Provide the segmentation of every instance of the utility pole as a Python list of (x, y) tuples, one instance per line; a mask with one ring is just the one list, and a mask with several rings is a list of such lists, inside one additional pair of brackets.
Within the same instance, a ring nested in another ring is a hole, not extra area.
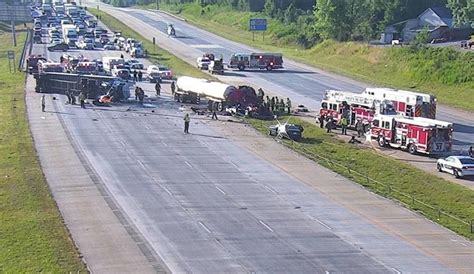
[(156, 0), (156, 9), (159, 10), (159, 0)]

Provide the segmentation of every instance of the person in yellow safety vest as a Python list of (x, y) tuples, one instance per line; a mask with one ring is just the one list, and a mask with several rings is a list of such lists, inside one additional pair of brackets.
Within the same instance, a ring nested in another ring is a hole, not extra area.
[(347, 128), (348, 122), (347, 118), (343, 117), (342, 117), (340, 121), (340, 124), (342, 129), (342, 133), (343, 135), (347, 135)]
[(287, 114), (290, 115), (291, 111), (291, 106), (292, 108), (291, 101), (288, 97), (287, 99), (287, 105), (286, 103), (287, 110)]
[(184, 120), (184, 133), (188, 134), (189, 133), (189, 129), (190, 117), (188, 113), (186, 113), (183, 120)]

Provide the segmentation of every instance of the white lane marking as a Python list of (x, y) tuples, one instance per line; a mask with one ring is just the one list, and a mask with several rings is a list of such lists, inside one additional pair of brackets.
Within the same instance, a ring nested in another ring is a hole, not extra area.
[(459, 243), (462, 245), (466, 247), (467, 247), (467, 244), (463, 243)]
[(392, 269), (395, 273), (399, 274), (403, 273), (401, 271), (397, 270), (397, 269), (392, 267)]
[(173, 195), (169, 189), (165, 186), (162, 186), (163, 190), (166, 192), (171, 196), (173, 196)]
[(197, 222), (209, 233), (211, 233), (210, 229), (206, 227), (204, 223), (200, 221)]
[(330, 272), (329, 271), (325, 271), (325, 274), (330, 274)]
[(125, 147), (127, 146), (125, 142), (124, 141), (120, 141), (120, 142), (124, 148)]
[(211, 49), (211, 48), (213, 49), (222, 48), (222, 46), (214, 44), (193, 44), (195, 45), (190, 45), (191, 47), (196, 48), (200, 48)]
[(144, 164), (139, 160), (136, 161), (144, 168), (146, 168)]
[(219, 191), (224, 195), (226, 195), (226, 191), (225, 193), (220, 187), (216, 185), (215, 188)]
[(268, 229), (269, 231), (274, 232), (274, 230), (265, 223), (263, 221), (259, 220), (259, 224), (260, 222), (264, 227)]
[(192, 166), (189, 162), (185, 161), (184, 162), (185, 164), (191, 168), (192, 168)]
[(323, 226), (330, 230), (334, 229), (333, 228), (323, 222), (318, 219), (314, 217), (313, 218), (314, 220)]
[(264, 185), (264, 188), (268, 190), (270, 192), (274, 194), (277, 194), (277, 192), (272, 188), (266, 185)]
[(228, 162), (236, 168), (238, 168), (238, 166), (234, 163), (231, 161)]

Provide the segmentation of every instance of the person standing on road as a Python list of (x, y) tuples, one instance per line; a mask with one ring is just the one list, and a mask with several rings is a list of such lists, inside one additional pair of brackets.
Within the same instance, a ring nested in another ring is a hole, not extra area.
[(320, 128), (323, 129), (324, 127), (324, 123), (325, 117), (324, 115), (320, 115), (318, 118), (319, 124), (320, 124)]
[(69, 89), (67, 89), (65, 93), (65, 94), (67, 97), (66, 105), (67, 104), (71, 104), (71, 95)]
[(73, 90), (70, 94), (71, 99), (71, 103), (72, 105), (76, 105), (76, 97), (74, 92)]
[(280, 101), (279, 108), (279, 110), (278, 110), (280, 114), (280, 115), (284, 115), (285, 111), (285, 103), (283, 97)]
[(362, 119), (358, 119), (355, 126), (356, 128), (357, 133), (358, 137), (362, 137), (364, 134), (364, 126), (361, 120)]
[(138, 96), (139, 102), (142, 106), (143, 105), (143, 101), (144, 101), (145, 94), (143, 90), (144, 89), (138, 88)]
[(473, 146), (470, 146), (469, 151), (469, 156), (472, 158), (474, 158), (474, 151)]
[(45, 97), (44, 93), (41, 97), (41, 104), (42, 112), (45, 112)]
[(327, 133), (331, 133), (332, 131), (333, 124), (333, 120), (331, 117), (330, 119), (326, 124), (325, 126), (327, 130)]
[(292, 104), (290, 99), (288, 98), (287, 97), (287, 101), (286, 105), (287, 109), (287, 114), (290, 115), (291, 111)]
[(138, 79), (140, 83), (142, 80), (143, 74), (141, 70), (139, 70), (138, 73)]
[(341, 133), (344, 135), (347, 135), (347, 129), (348, 123), (347, 118), (343, 117), (342, 117), (340, 122), (341, 126), (341, 131), (342, 129)]
[(138, 85), (135, 89), (135, 100), (138, 101), (139, 89)]
[(155, 85), (156, 95), (159, 96), (161, 92), (161, 86), (158, 80)]
[(188, 134), (189, 133), (189, 129), (190, 117), (188, 113), (186, 113), (183, 120), (184, 120), (184, 133)]
[(275, 110), (275, 97), (272, 97), (270, 100), (270, 108), (273, 113)]
[(211, 119), (219, 120), (218, 119), (216, 112), (216, 108), (214, 105), (212, 108), (212, 115)]
[(175, 82), (173, 80), (171, 84), (171, 89), (172, 95), (174, 95), (176, 88)]
[(138, 79), (137, 76), (137, 70), (134, 70), (133, 75), (134, 80), (136, 83)]
[(79, 99), (81, 108), (85, 109), (85, 101), (86, 97), (84, 93), (82, 91), (79, 95)]

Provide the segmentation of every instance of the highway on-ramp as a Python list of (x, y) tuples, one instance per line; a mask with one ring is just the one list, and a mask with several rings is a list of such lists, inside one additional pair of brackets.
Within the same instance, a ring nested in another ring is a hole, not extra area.
[[(107, 5), (99, 4), (105, 11), (124, 21), (142, 35), (150, 40), (155, 37), (158, 45), (166, 49), (191, 64), (196, 66), (196, 59), (204, 53), (211, 52), (224, 57), (224, 61), (228, 62), (232, 53), (248, 53), (261, 51), (242, 44), (234, 42), (198, 28), (180, 20), (163, 13), (134, 9), (118, 9)], [(234, 83), (243, 83), (262, 88), (282, 97), (290, 97), (293, 101), (306, 106), (313, 110), (318, 110), (320, 102), (326, 90), (330, 89), (360, 92), (370, 85), (329, 73), (295, 62), (285, 59), (285, 70), (263, 71), (231, 71), (225, 76), (217, 76), (223, 81)], [(454, 123), (454, 138), (453, 151), (466, 151), (470, 145), (474, 144), (474, 121), (472, 114), (442, 106), (438, 106), (437, 119)], [(175, 26), (177, 37), (170, 38), (166, 35), (168, 22)], [(95, 7), (96, 3), (90, 6)]]

